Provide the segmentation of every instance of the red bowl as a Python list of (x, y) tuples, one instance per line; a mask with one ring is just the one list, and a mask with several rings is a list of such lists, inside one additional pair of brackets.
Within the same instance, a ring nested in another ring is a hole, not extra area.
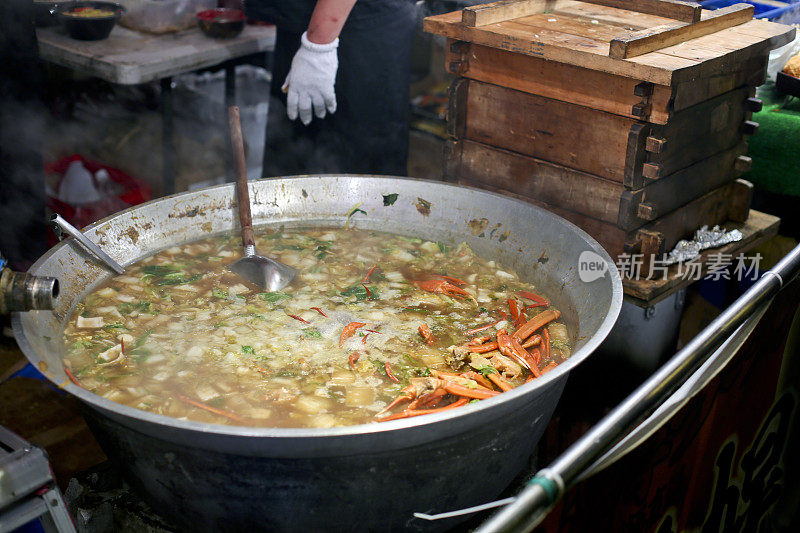
[(239, 9), (218, 8), (202, 11), (197, 14), (198, 24), (201, 30), (207, 35), (214, 38), (231, 38), (240, 34), (244, 28), (245, 22), (245, 17), (243, 11)]

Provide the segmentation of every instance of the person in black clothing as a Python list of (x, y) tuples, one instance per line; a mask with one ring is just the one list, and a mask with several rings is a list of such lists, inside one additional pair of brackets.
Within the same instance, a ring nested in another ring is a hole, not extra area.
[(272, 71), (271, 97), (262, 175), (266, 177), (304, 173), (364, 173), (405, 175), (408, 152), (408, 107), (410, 76), (410, 50), (416, 19), (414, 3), (408, 0), (245, 0), (245, 10), (249, 17), (274, 22), (277, 27), (277, 38)]
[(42, 80), (34, 25), (32, 0), (3, 0), (0, 5), (0, 249), (15, 270), (26, 270), (32, 262), (46, 251), (45, 190), (43, 165), (41, 151), (45, 115), (41, 97)]

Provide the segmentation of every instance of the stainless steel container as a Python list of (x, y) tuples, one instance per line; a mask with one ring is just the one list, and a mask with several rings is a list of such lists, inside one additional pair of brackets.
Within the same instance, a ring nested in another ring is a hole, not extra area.
[[(622, 286), (613, 262), (601, 247), (583, 231), (548, 212), (518, 200), (461, 186), (403, 178), (366, 176), (305, 176), (250, 182), (254, 224), (343, 226), (352, 207), (362, 210), (349, 218), (349, 225), (456, 243), (466, 241), (479, 253), (514, 269), (548, 294), (563, 313), (577, 347), (570, 359), (545, 376), (497, 397), (440, 414), (382, 423), (325, 429), (269, 429), (213, 425), (160, 416), (108, 401), (70, 383), (62, 370), (62, 329), (73, 307), (87, 291), (110, 274), (65, 242), (48, 251), (31, 269), (32, 274), (58, 277), (62, 288), (55, 310), (15, 314), (12, 322), (17, 341), (31, 362), (85, 404), (87, 419), (104, 450), (157, 512), (186, 529), (223, 530), (358, 531), (428, 530), (452, 527), (455, 521), (425, 522), (411, 517), (413, 512), (438, 512), (485, 502), (497, 496), (524, 466), (554, 410), (568, 374), (597, 347), (613, 325), (622, 304)], [(227, 185), (164, 198), (119, 213), (88, 228), (85, 232), (123, 266), (172, 245), (231, 230), (236, 224), (234, 188)], [(587, 260), (606, 272), (592, 281), (585, 275)]]

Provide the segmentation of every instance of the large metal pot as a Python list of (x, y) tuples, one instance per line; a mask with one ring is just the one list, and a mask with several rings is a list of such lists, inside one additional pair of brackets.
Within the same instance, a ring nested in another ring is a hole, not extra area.
[[(611, 259), (595, 241), (579, 229), (548, 212), (512, 198), (443, 183), (391, 177), (355, 176), (308, 176), (251, 182), (251, 196), (255, 223), (343, 226), (349, 209), (358, 204), (363, 211), (350, 218), (350, 225), (458, 243), (464, 240), (483, 256), (495, 258), (544, 290), (564, 313), (577, 347), (572, 357), (552, 372), (510, 392), (445, 413), (390, 422), (328, 429), (269, 429), (213, 425), (160, 416), (108, 401), (71, 384), (64, 376), (61, 333), (71, 309), (90, 288), (109, 276), (107, 272), (66, 242), (54, 247), (30, 269), (31, 274), (59, 277), (62, 290), (55, 310), (15, 314), (12, 322), (17, 341), (30, 361), (85, 404), (87, 419), (103, 449), (155, 509), (177, 525), (208, 530), (380, 531), (441, 529), (454, 526), (454, 521), (426, 522), (412, 517), (412, 513), (451, 510), (492, 500), (521, 472), (554, 410), (570, 370), (594, 350), (611, 329), (622, 304), (621, 282)], [(235, 228), (236, 222), (234, 188), (229, 185), (175, 195), (123, 211), (88, 228), (86, 233), (120, 263), (129, 264), (166, 247)], [(586, 283), (579, 279), (579, 256), (586, 251), (608, 270), (603, 277)]]

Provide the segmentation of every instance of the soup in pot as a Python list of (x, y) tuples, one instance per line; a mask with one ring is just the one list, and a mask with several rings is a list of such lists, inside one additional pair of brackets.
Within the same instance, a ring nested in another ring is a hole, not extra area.
[(543, 375), (571, 355), (567, 328), (545, 294), (496, 262), (479, 257), (465, 243), (454, 245), (375, 231), (328, 228), (258, 230), (255, 243), (260, 252), (299, 269), (298, 277), (281, 292), (263, 292), (249, 285), (226, 267), (241, 255), (239, 235), (218, 236), (170, 248), (141, 261), (88, 294), (78, 306), (65, 328), (67, 373), (76, 384), (107, 399), (158, 414), (210, 423), (274, 427), (330, 427), (404, 418), (453, 408), (495, 396)]

